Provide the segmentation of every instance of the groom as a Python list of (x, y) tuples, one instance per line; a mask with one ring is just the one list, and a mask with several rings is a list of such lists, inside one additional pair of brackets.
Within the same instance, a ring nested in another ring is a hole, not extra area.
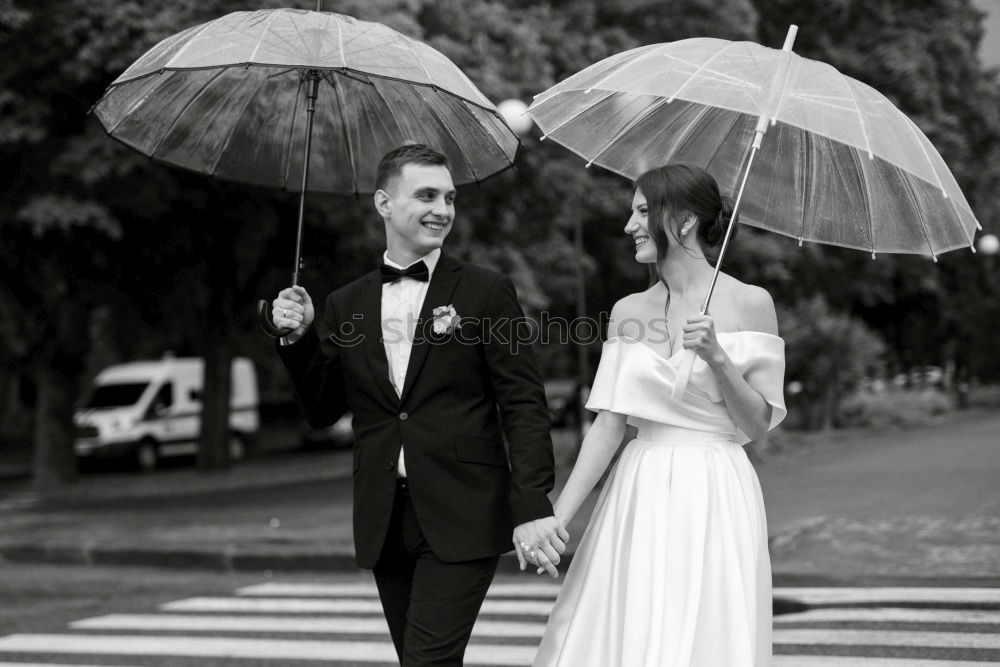
[(310, 424), (319, 427), (334, 423), (347, 409), (353, 413), (354, 537), (358, 565), (372, 570), (401, 665), (461, 665), (472, 627), (497, 567), (499, 555), (515, 544), (520, 559), (532, 551), (539, 565), (553, 573), (568, 534), (555, 517), (547, 495), (553, 484), (553, 458), (545, 396), (531, 349), (511, 335), (524, 316), (509, 278), (442, 254), (441, 247), (453, 224), (456, 193), (445, 156), (423, 145), (405, 145), (386, 154), (378, 167), (374, 204), (385, 225), (387, 247), (381, 268), (329, 294), (316, 333), (308, 330), (314, 318), (313, 303), (303, 287), (283, 289), (271, 305), (276, 325), (295, 330), (277, 348), (293, 382), (295, 394)]

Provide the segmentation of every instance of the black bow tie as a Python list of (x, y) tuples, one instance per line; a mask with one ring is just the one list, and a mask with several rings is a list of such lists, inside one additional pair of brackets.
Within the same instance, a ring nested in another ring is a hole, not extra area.
[(389, 283), (393, 283), (405, 277), (425, 282), (429, 281), (429, 271), (427, 265), (421, 260), (404, 269), (398, 269), (388, 265), (383, 262), (380, 267), (381, 279), (383, 284)]

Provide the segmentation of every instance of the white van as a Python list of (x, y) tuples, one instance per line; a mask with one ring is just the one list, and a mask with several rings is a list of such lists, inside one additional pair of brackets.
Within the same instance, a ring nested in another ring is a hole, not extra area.
[[(199, 358), (173, 358), (168, 355), (161, 360), (132, 362), (108, 367), (97, 375), (82, 406), (75, 413), (76, 434), (74, 446), (78, 458), (119, 457), (131, 455), (142, 470), (153, 470), (164, 457), (196, 455), (201, 422), (201, 396), (203, 385), (203, 360)], [(258, 393), (255, 368), (248, 358), (234, 358), (232, 365), (230, 430), (230, 458), (235, 462), (244, 458), (247, 445), (259, 430)]]

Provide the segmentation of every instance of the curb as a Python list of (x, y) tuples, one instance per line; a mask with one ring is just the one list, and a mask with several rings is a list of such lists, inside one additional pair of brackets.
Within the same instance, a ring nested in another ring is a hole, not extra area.
[[(359, 571), (353, 552), (317, 551), (278, 552), (205, 549), (131, 547), (120, 547), (88, 543), (75, 544), (9, 544), (0, 546), (0, 562), (30, 564), (48, 564), (94, 566), (135, 566), (174, 569), (195, 569), (234, 572), (251, 572), (274, 571), (283, 572), (354, 573)], [(516, 557), (512, 553), (502, 556), (496, 572), (507, 574), (521, 573)], [(565, 554), (559, 568), (562, 573), (572, 560), (572, 554)]]

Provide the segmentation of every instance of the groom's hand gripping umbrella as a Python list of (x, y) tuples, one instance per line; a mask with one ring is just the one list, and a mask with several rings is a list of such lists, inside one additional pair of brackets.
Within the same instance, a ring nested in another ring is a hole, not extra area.
[[(947, 165), (917, 126), (876, 90), (843, 74), (828, 64), (796, 56), (791, 50), (797, 28), (792, 25), (782, 51), (754, 44), (702, 37), (641, 47), (602, 60), (538, 95), (528, 111), (544, 135), (594, 163), (634, 180), (647, 169), (673, 161), (693, 163), (713, 174), (723, 190), (736, 193), (736, 208), (742, 222), (804, 241), (836, 245), (877, 253), (937, 254), (973, 245), (974, 232), (981, 227)], [(674, 388), (674, 398), (683, 396), (695, 358), (690, 350), (683, 359)], [(732, 230), (731, 222), (717, 263), (716, 274), (700, 312), (706, 313)]]
[[(112, 83), (93, 109), (109, 136), (159, 161), (225, 179), (300, 192), (296, 253), (292, 284), (298, 284), (306, 190), (346, 194), (372, 191), (379, 157), (406, 142), (426, 143), (447, 155), (455, 183), (478, 182), (510, 166), (519, 141), (492, 104), (452, 62), (436, 50), (383, 25), (323, 11), (319, 0), (316, 11), (281, 9), (233, 13), (166, 38), (142, 56)], [(262, 327), (272, 336), (285, 334), (270, 321), (266, 300), (257, 305)]]

